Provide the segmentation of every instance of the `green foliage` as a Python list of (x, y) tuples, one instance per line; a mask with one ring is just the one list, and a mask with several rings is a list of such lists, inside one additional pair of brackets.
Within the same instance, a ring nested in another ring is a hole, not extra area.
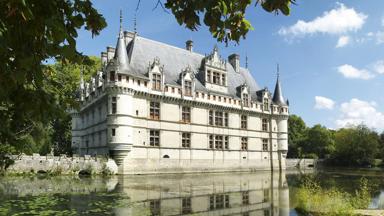
[(14, 147), (9, 145), (0, 145), (0, 173), (1, 175), (4, 174), (4, 173), (8, 167), (14, 163), (14, 159), (12, 158), (12, 154), (14, 154), (16, 152)]
[(308, 178), (304, 182), (297, 192), (296, 195), (296, 199), (297, 205), (296, 210), (306, 215), (325, 215), (329, 216), (338, 215), (353, 215), (353, 211), (357, 209), (367, 209), (369, 204), (371, 201), (371, 197), (367, 179), (362, 178), (361, 181), (360, 187), (353, 195), (346, 192), (341, 191), (336, 188), (326, 189), (322, 188), (317, 182), (312, 179)]
[(374, 164), (374, 160), (378, 152), (380, 139), (377, 133), (363, 125), (352, 128), (345, 128), (338, 130), (335, 134), (335, 141), (336, 145), (335, 152), (333, 155), (333, 162), (337, 164), (343, 165), (356, 166), (365, 166)]
[(335, 150), (335, 146), (332, 132), (325, 127), (320, 125), (316, 125), (307, 130), (306, 137), (302, 144), (303, 150), (306, 154), (313, 153), (315, 154), (320, 158), (330, 157), (328, 156)]
[(303, 122), (302, 118), (296, 115), (290, 115), (288, 121), (288, 146), (289, 144), (288, 153), (288, 157), (291, 158), (301, 158), (302, 156), (302, 150), (301, 146), (305, 138), (307, 128), (304, 121)]
[[(198, 30), (198, 27), (201, 26), (201, 20), (200, 16), (203, 15), (203, 22), (209, 29), (211, 33), (218, 41), (228, 43), (228, 41), (234, 41), (239, 42), (240, 39), (245, 37), (249, 30), (253, 29), (252, 25), (245, 17), (245, 13), (247, 8), (252, 5), (252, 0), (243, 0), (239, 1), (229, 0), (219, 0), (215, 1), (197, 0), (192, 1), (178, 0), (167, 0), (165, 4), (166, 8), (170, 9), (173, 14), (180, 25), (185, 25), (187, 29)], [(276, 14), (280, 11), (285, 15), (290, 15), (290, 5), (296, 1), (294, 0), (256, 0), (256, 4), (260, 3), (263, 9), (268, 12), (275, 12)]]
[(0, 78), (0, 121), (2, 125), (0, 129), (0, 145), (6, 144), (14, 146), (20, 151), (26, 151), (33, 148), (26, 146), (32, 142), (41, 143), (36, 137), (45, 139), (43, 134), (37, 135), (32, 133), (40, 133), (41, 125), (47, 125), (63, 111), (62, 102), (68, 103), (58, 93), (59, 89), (54, 84), (55, 78), (52, 70), (43, 63), (50, 58), (65, 63), (78, 62), (88, 62), (87, 58), (82, 56), (76, 49), (77, 31), (82, 28), (91, 31), (93, 35), (97, 35), (106, 25), (104, 18), (93, 8), (90, 0), (78, 0), (66, 1), (62, 0), (52, 1), (24, 0), (14, 0), (0, 2), (0, 62)]

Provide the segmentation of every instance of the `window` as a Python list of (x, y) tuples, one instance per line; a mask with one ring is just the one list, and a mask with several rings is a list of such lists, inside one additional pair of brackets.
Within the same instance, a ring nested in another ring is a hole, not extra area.
[(227, 127), (228, 127), (229, 124), (228, 119), (228, 113), (224, 113), (224, 126)]
[(241, 129), (247, 129), (247, 116), (245, 115), (241, 115)]
[(159, 120), (160, 118), (160, 103), (158, 102), (150, 102), (150, 118), (155, 120)]
[(268, 151), (268, 139), (262, 139), (262, 147), (263, 151)]
[(209, 82), (210, 84), (211, 80), (211, 72), (209, 69), (207, 72), (207, 78), (206, 82)]
[(122, 77), (119, 73), (118, 75), (118, 81), (121, 82), (122, 78)]
[(161, 75), (159, 74), (152, 74), (152, 89), (155, 90), (159, 90), (157, 91), (161, 90)]
[(229, 195), (219, 194), (217, 195), (211, 195), (210, 198), (210, 210), (219, 209), (228, 208), (230, 207), (229, 202)]
[(191, 108), (189, 107), (182, 107), (182, 121), (185, 123), (190, 123), (191, 121)]
[(144, 86), (147, 87), (147, 83), (148, 82), (144, 81)]
[(116, 129), (114, 128), (112, 128), (111, 132), (112, 136), (115, 136), (116, 134)]
[(225, 136), (224, 141), (224, 145), (225, 149), (229, 149), (229, 137), (227, 136)]
[(209, 125), (213, 125), (213, 123), (214, 115), (212, 110), (209, 110)]
[(264, 98), (264, 102), (263, 109), (265, 111), (269, 111), (269, 103), (267, 98)]
[(189, 148), (191, 143), (191, 134), (189, 133), (182, 133), (182, 147)]
[(242, 137), (241, 140), (241, 150), (247, 150), (248, 148), (248, 138), (246, 137)]
[(242, 97), (243, 101), (243, 106), (248, 107), (249, 103), (248, 94), (243, 93), (242, 95), (243, 99)]
[(160, 146), (160, 134), (159, 130), (150, 130), (150, 146)]
[(213, 74), (212, 79), (213, 77), (212, 82), (215, 84), (220, 85), (220, 73), (216, 72), (213, 72)]
[(226, 84), (226, 75), (224, 74), (222, 74), (222, 85), (225, 86)]
[(268, 120), (266, 119), (262, 119), (262, 131), (268, 131)]
[(249, 192), (247, 191), (243, 192), (242, 193), (242, 204), (244, 205), (248, 205), (249, 203)]
[(174, 92), (175, 94), (175, 88), (173, 87), (171, 89), (173, 94)]
[(156, 216), (154, 215), (158, 216), (156, 215), (161, 215), (160, 212), (161, 214), (160, 200), (154, 200), (150, 201), (150, 211), (151, 215)]
[(115, 81), (115, 71), (111, 71), (110, 74), (110, 81)]
[(117, 98), (116, 97), (112, 97), (112, 104), (111, 102), (112, 108), (112, 114), (116, 114), (117, 110)]
[(184, 81), (185, 89), (184, 88), (185, 92), (185, 95), (188, 96), (192, 96), (192, 82), (190, 81)]
[(266, 216), (270, 216), (270, 210), (268, 209), (264, 209), (263, 213), (264, 211), (263, 215)]
[(223, 136), (219, 135), (216, 135), (215, 138), (215, 149), (223, 149)]
[(141, 85), (141, 81), (139, 80), (137, 80), (138, 87), (139, 86)]
[(191, 205), (191, 198), (187, 197), (189, 198), (182, 198), (182, 214), (188, 214), (192, 212)]
[(214, 136), (213, 135), (209, 135), (209, 148), (212, 149), (213, 149), (214, 140)]
[(129, 83), (129, 78), (130, 77), (126, 76), (126, 82)]
[(215, 114), (215, 125), (218, 126), (223, 126), (223, 112), (219, 111), (216, 111)]
[(269, 189), (264, 189), (263, 192), (263, 202), (268, 202), (269, 200)]

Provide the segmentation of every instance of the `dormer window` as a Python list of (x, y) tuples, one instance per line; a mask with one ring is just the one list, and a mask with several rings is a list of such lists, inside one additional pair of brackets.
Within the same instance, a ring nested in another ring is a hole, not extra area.
[(221, 85), (220, 84), (220, 73), (216, 72), (213, 72), (213, 79), (212, 80), (213, 84)]
[(268, 98), (264, 98), (264, 102), (263, 109), (265, 111), (269, 111), (269, 102)]
[(152, 89), (155, 90), (160, 91), (161, 89), (161, 75), (159, 74), (152, 74)]
[(244, 93), (242, 95), (243, 106), (248, 107), (249, 105), (249, 98), (248, 94)]
[(115, 71), (110, 71), (110, 81), (115, 81)]
[(184, 87), (185, 95), (188, 96), (192, 96), (192, 82), (190, 81), (184, 81)]

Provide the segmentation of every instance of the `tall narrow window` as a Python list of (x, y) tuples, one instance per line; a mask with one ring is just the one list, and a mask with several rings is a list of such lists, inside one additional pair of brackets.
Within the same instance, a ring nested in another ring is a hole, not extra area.
[(214, 115), (212, 110), (209, 110), (209, 125), (213, 125), (214, 123), (213, 124), (214, 119)]
[(150, 118), (155, 120), (159, 120), (160, 118), (160, 103), (158, 102), (150, 102)]
[(121, 82), (122, 78), (121, 74), (118, 74), (118, 81)]
[(111, 130), (111, 135), (114, 136), (116, 135), (116, 130), (117, 129), (113, 128)]
[(245, 115), (241, 115), (241, 129), (247, 129), (247, 116)]
[(160, 131), (158, 130), (150, 130), (150, 146), (160, 146)]
[(192, 213), (191, 202), (191, 198), (189, 197), (185, 198), (182, 198), (182, 214), (187, 214)]
[(224, 145), (225, 149), (229, 149), (229, 136), (225, 136), (224, 139)]
[(152, 88), (153, 90), (157, 90), (160, 91), (161, 89), (161, 75), (159, 74), (152, 74)]
[(224, 126), (227, 127), (229, 126), (228, 115), (228, 113), (224, 113)]
[(216, 72), (213, 72), (213, 76), (212, 79), (213, 77), (212, 82), (215, 84), (220, 85), (220, 73)]
[(191, 143), (191, 134), (189, 133), (182, 133), (182, 147), (189, 148)]
[(191, 108), (189, 107), (182, 107), (182, 121), (185, 123), (190, 123), (191, 121)]
[(263, 109), (265, 111), (269, 111), (269, 102), (267, 98), (264, 98), (264, 102)]
[(242, 97), (243, 101), (243, 105), (244, 107), (248, 107), (249, 105), (249, 103), (248, 94), (244, 93), (242, 95), (243, 99)]
[(244, 205), (248, 205), (249, 203), (249, 192), (247, 191), (243, 192), (242, 193), (242, 204)]
[(115, 71), (111, 71), (110, 74), (110, 81), (115, 81)]
[(262, 119), (262, 131), (268, 131), (268, 119), (264, 119), (266, 118)]
[(241, 150), (248, 150), (248, 138), (246, 137), (242, 137), (241, 140)]
[(209, 135), (209, 148), (212, 149), (213, 149), (214, 145), (214, 135)]
[(185, 84), (184, 88), (186, 89), (184, 89), (186, 97), (187, 96), (192, 96), (192, 82), (190, 81), (184, 81), (184, 86)]
[(263, 202), (268, 202), (270, 200), (269, 197), (269, 191), (270, 193), (269, 189), (264, 189), (263, 192)]
[(222, 74), (222, 81), (221, 83), (224, 87), (226, 84), (226, 75), (224, 74)]
[(215, 149), (223, 149), (223, 136), (219, 135), (216, 135), (215, 138)]
[(215, 125), (218, 126), (223, 126), (223, 112), (219, 111), (216, 111), (215, 114)]
[(262, 139), (262, 147), (263, 151), (268, 151), (268, 139)]
[(117, 97), (112, 97), (112, 101), (111, 105), (112, 109), (112, 114), (116, 114), (117, 110)]
[(211, 83), (211, 71), (209, 70), (207, 70), (207, 78), (206, 82)]

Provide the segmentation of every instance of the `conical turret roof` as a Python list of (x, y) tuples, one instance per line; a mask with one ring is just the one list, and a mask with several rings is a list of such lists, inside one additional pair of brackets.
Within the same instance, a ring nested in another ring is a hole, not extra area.
[(123, 30), (122, 27), (122, 16), (120, 13), (120, 29), (119, 36), (117, 42), (115, 51), (115, 55), (114, 57), (118, 64), (118, 67), (120, 71), (127, 70), (129, 66), (129, 62), (126, 45), (125, 43)]
[(272, 100), (275, 104), (283, 106), (287, 106), (287, 104), (284, 99), (282, 92), (279, 78), (279, 74), (278, 74), (275, 88), (273, 98)]

